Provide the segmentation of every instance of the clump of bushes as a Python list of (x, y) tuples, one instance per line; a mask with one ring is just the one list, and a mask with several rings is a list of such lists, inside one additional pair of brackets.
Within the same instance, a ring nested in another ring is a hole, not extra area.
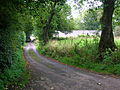
[(4, 90), (4, 89), (9, 87), (7, 86), (16, 86), (22, 88), (28, 80), (29, 76), (26, 70), (26, 66), (25, 61), (23, 57), (23, 52), (22, 47), (24, 43), (24, 33), (19, 31), (20, 32), (15, 32), (14, 30), (14, 32), (9, 30), (8, 32), (4, 32), (0, 33), (1, 35), (2, 33), (2, 38), (0, 38), (1, 43), (0, 46), (1, 50), (0, 51), (0, 90)]
[[(2, 0), (0, 0), (1, 5), (0, 6), (0, 17), (1, 15), (0, 22), (0, 90), (5, 90), (6, 87), (13, 84), (16, 85), (21, 86), (21, 84), (19, 85), (17, 84), (22, 83), (22, 79), (23, 79), (27, 80), (25, 76), (26, 74), (25, 66), (25, 62), (23, 58), (22, 45), (23, 47), (24, 41), (24, 36), (23, 32), (25, 28), (25, 23), (22, 21), (24, 20), (22, 14), (18, 11), (20, 11), (19, 5), (23, 3), (17, 0), (13, 1), (13, 0), (6, 1)], [(15, 90), (14, 88), (13, 90)]]
[(8, 88), (8, 86), (10, 86), (14, 87), (15, 86), (19, 88), (23, 88), (24, 86), (28, 81), (29, 75), (26, 70), (26, 64), (24, 58), (23, 60), (23, 55), (22, 50), (18, 50), (20, 51), (16, 51), (16, 54), (14, 56), (12, 65), (8, 68), (7, 67), (4, 71), (4, 73), (0, 72), (0, 89), (3, 90), (6, 88)]

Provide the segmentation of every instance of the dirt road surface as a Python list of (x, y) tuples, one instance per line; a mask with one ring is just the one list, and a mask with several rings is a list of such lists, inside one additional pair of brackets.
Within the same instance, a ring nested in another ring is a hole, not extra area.
[[(25, 57), (29, 64), (30, 64), (29, 69), (31, 75), (31, 79), (29, 83), (24, 89), (25, 90), (120, 90), (120, 78), (115, 78), (105, 75), (100, 75), (95, 73), (84, 71), (86, 70), (79, 69), (66, 65), (62, 64), (58, 62), (56, 62), (45, 57), (40, 55), (39, 54), (36, 50), (34, 44), (30, 43), (25, 47), (25, 54), (24, 52)], [(28, 52), (29, 50), (33, 50), (38, 59), (39, 60), (34, 60), (29, 54)]]

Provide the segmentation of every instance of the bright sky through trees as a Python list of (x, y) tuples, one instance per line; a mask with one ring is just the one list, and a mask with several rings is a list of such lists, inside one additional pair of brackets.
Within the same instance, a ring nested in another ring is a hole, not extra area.
[[(91, 3), (84, 2), (84, 6), (83, 4), (82, 8), (78, 8), (80, 7), (73, 1), (75, 0), (67, 0), (67, 5), (68, 3), (71, 7), (71, 13), (73, 17), (73, 18), (77, 18), (79, 14), (79, 12), (81, 12), (90, 8), (97, 7), (101, 5), (103, 3), (96, 1), (92, 0), (90, 0), (88, 1), (93, 3), (92, 4), (91, 6)], [(94, 4), (93, 2), (94, 1)]]

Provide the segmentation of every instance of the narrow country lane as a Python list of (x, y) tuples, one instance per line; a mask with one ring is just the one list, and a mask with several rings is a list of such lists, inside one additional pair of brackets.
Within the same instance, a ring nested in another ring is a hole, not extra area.
[[(119, 78), (115, 78), (105, 75), (101, 75), (90, 72), (89, 72), (79, 69), (69, 66), (59, 63), (44, 57), (44, 56), (39, 55), (39, 53), (37, 52), (35, 47), (34, 44), (30, 43), (24, 48), (25, 52), (24, 54), (26, 59), (30, 65), (29, 68), (31, 76), (31, 78), (30, 83), (26, 86), (24, 90), (120, 90), (120, 80)], [(33, 59), (29, 54), (29, 50), (32, 50), (35, 54), (37, 56), (37, 60)]]

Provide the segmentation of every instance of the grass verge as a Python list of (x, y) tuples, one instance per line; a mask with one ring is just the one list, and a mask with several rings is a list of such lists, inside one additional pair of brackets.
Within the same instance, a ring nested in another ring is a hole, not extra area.
[(47, 45), (40, 47), (39, 45), (38, 49), (39, 53), (43, 54), (44, 55), (55, 59), (61, 62), (66, 64), (75, 66), (81, 68), (83, 68), (97, 72), (99, 72), (105, 74), (109, 74), (120, 75), (120, 46), (119, 48), (120, 43), (118, 39), (116, 39), (116, 43), (118, 47), (118, 49), (113, 52), (112, 51), (110, 55), (107, 50), (105, 54), (104, 55), (104, 60), (100, 62), (98, 62), (98, 48), (99, 38), (97, 37), (87, 38), (89, 37), (80, 38), (81, 37), (77, 38), (71, 38), (63, 40), (54, 40), (50, 41)]
[(26, 63), (23, 57), (23, 51), (22, 50), (18, 50), (16, 53), (15, 57), (14, 55), (14, 60), (12, 61), (14, 61), (11, 66), (10, 68), (6, 68), (4, 72), (5, 73), (0, 73), (0, 90), (7, 90), (8, 88), (11, 89), (13, 88), (13, 90), (21, 90), (25, 85), (26, 84), (28, 83), (30, 75), (29, 77), (29, 75), (26, 69)]

